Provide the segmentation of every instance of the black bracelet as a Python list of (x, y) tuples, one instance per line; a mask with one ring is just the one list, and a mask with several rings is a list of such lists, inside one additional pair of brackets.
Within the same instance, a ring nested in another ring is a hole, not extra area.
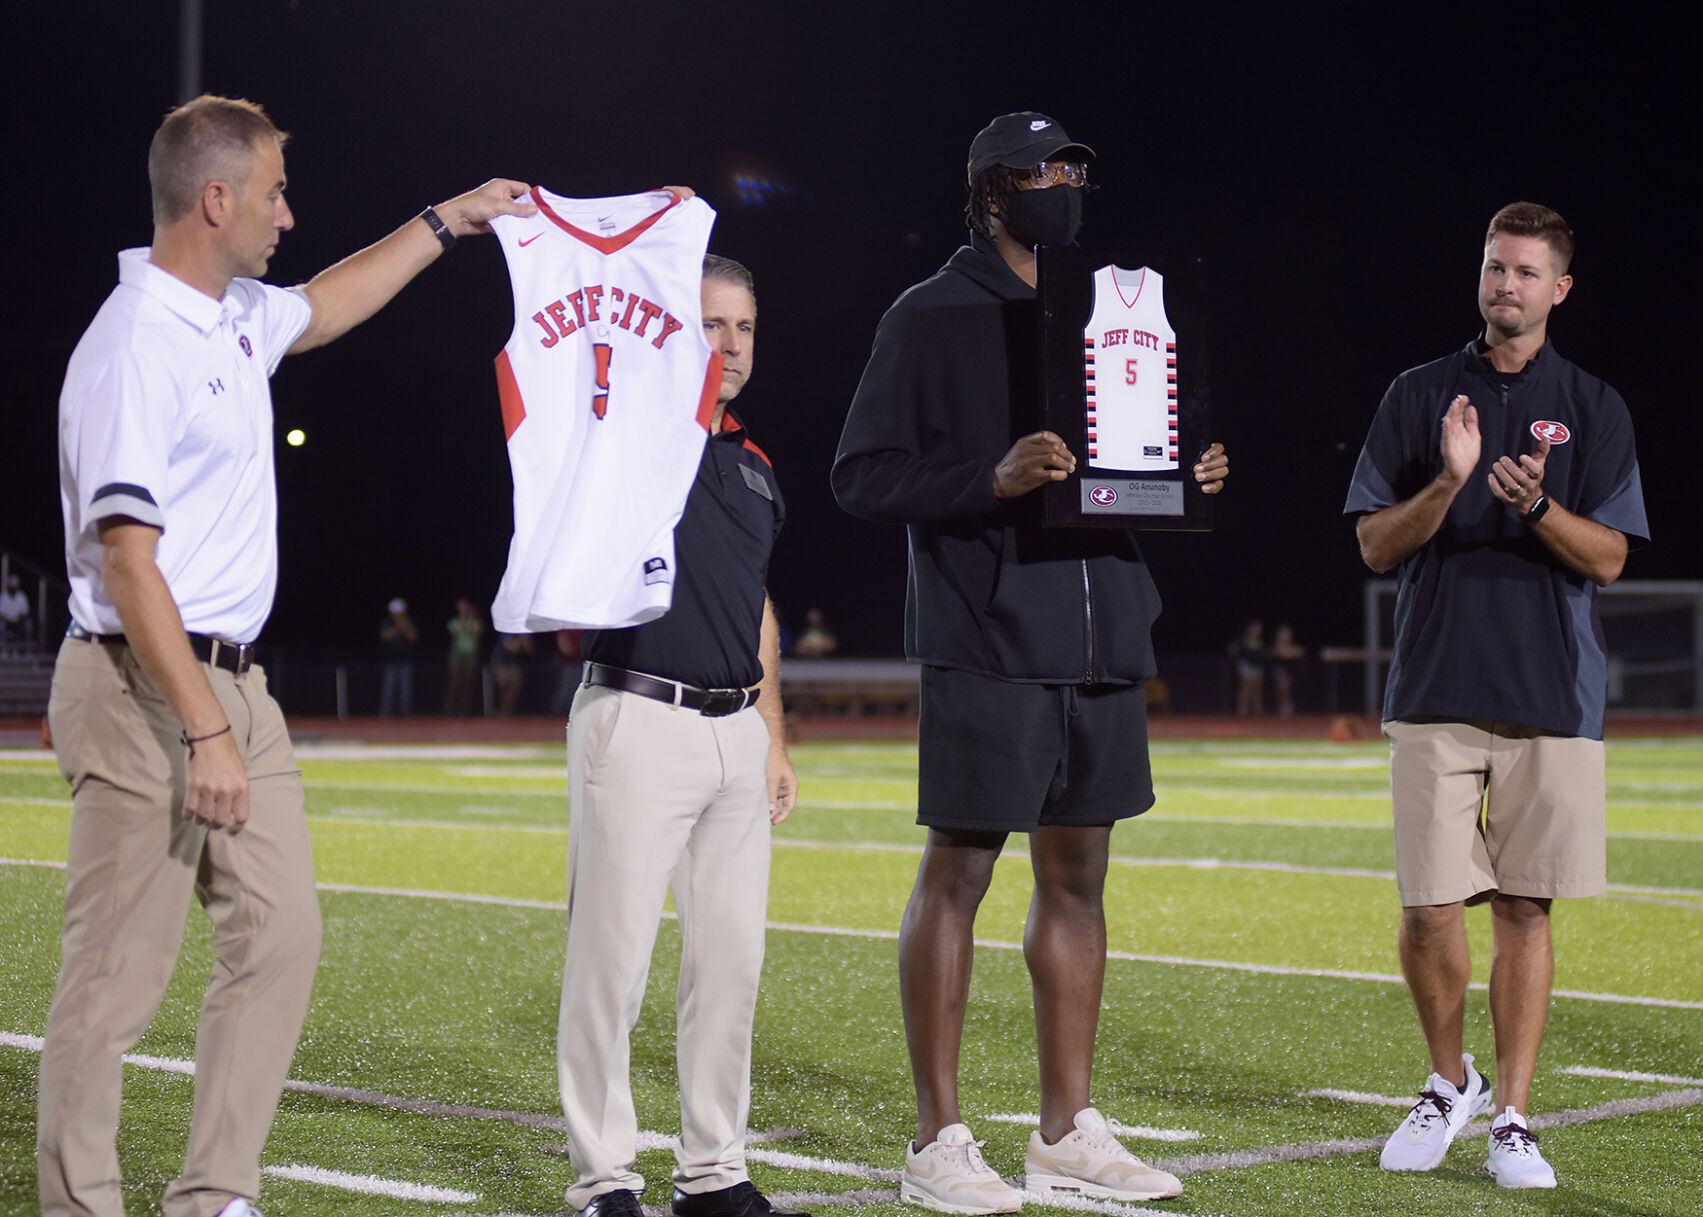
[(1542, 519), (1549, 509), (1550, 501), (1547, 495), (1541, 495), (1528, 511), (1521, 518), (1528, 527)]
[(227, 723), (225, 727), (219, 731), (201, 737), (189, 738), (185, 729), (181, 735), (181, 742), (189, 751), (189, 756), (192, 760), (195, 756), (194, 745), (232, 732), (232, 725)]
[(425, 221), (446, 252), (452, 249), (456, 242), (456, 237), (438, 215), (433, 207), (428, 206), (420, 214), (419, 218)]

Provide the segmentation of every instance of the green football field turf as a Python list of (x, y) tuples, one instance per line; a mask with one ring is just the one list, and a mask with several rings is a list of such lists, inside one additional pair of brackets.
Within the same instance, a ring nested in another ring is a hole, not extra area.
[[(1484, 1131), (1462, 1137), (1438, 1172), (1411, 1176), (1380, 1172), (1376, 1152), (1425, 1075), (1423, 1043), (1397, 970), (1385, 747), (1261, 741), (1155, 744), (1157, 808), (1116, 830), (1107, 894), (1110, 953), (1094, 1095), (1135, 1153), (1185, 1174), (1184, 1196), (1148, 1207), (1095, 1203), (1093, 1212), (1220, 1215), (1549, 1214), (1649, 1217), (1703, 1214), (1703, 740), (1611, 741), (1609, 752), (1609, 895), (1556, 905), (1557, 990), (1531, 1104), (1562, 1186), (1554, 1192), (1505, 1193), (1483, 1174)], [(567, 814), (560, 747), (376, 748), (302, 747), (326, 935), (313, 1003), (267, 1151), (261, 1207), (269, 1214), (559, 1214), (568, 1177), (554, 1072)], [(794, 750), (804, 791), (798, 812), (776, 832), (767, 965), (755, 1036), (752, 1170), (759, 1187), (830, 1217), (896, 1213), (895, 1180), (915, 1118), (897, 1001), (894, 936), (921, 850), (914, 819), (914, 746), (808, 744)], [(48, 755), (0, 751), (0, 1215), (34, 1212), (33, 1117), (39, 1043), (55, 975), (69, 796)], [(1030, 888), (1022, 838), (1012, 840), (983, 909), (963, 1071), (965, 1111), (996, 1170), (1017, 1177), (1037, 1095), (1033, 1023), (1020, 944)], [(151, 1213), (180, 1163), (187, 1134), (195, 1013), (212, 958), (207, 922), (192, 912), (178, 973), (127, 1074), (120, 1149), (130, 1214)], [(663, 1138), (679, 1129), (671, 1030), (680, 936), (665, 920), (632, 1053), (649, 1206), (666, 1205), (672, 1159)], [(1468, 1051), (1492, 1058), (1483, 986), (1469, 993)], [(1468, 914), (1476, 982), (1488, 970), (1488, 913)]]

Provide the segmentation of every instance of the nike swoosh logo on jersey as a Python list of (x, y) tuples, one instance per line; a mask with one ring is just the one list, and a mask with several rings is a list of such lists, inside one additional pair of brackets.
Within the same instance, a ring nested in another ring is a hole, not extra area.
[(535, 241), (544, 234), (542, 232), (518, 241), (519, 247), (524, 247)]

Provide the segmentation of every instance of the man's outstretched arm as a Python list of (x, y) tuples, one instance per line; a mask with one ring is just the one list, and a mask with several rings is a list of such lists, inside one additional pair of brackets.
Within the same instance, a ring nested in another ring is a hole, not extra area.
[[(444, 252), (445, 246), (423, 216), (414, 218), (383, 239), (324, 270), (302, 287), (312, 306), (312, 320), (287, 353), (295, 354), (329, 343), (378, 312), (415, 276)], [(483, 186), (432, 208), (452, 236), (457, 238), (490, 231), (489, 221), (500, 214), (532, 215), (537, 208), (526, 196), (531, 188), (524, 182), (495, 178)]]

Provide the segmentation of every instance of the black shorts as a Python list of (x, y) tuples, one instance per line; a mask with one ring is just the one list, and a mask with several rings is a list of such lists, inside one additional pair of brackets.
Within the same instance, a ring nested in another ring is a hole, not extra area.
[(1098, 826), (1141, 814), (1154, 804), (1147, 738), (1145, 694), (1141, 686), (1024, 684), (941, 667), (923, 666), (921, 677), (918, 823), (928, 827), (1025, 833), (1043, 825)]

